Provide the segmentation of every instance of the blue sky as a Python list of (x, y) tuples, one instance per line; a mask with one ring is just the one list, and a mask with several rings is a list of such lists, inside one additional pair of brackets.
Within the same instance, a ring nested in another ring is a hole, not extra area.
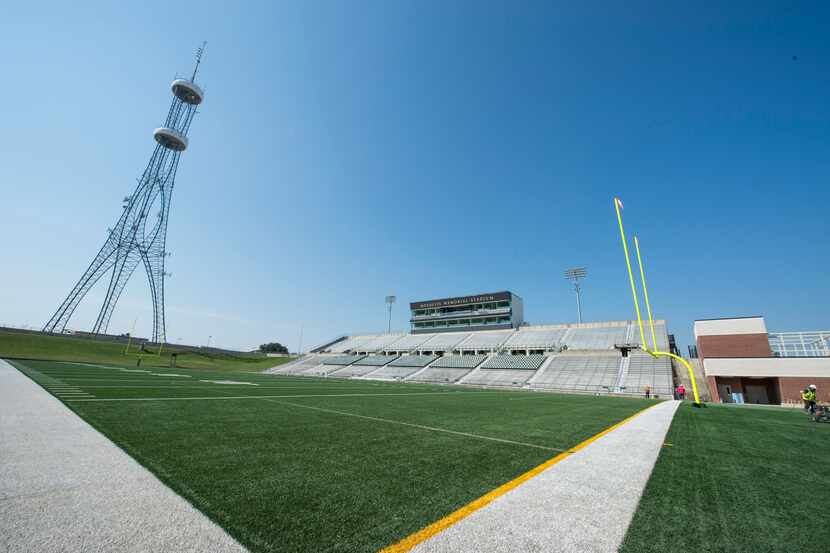
[[(826, 3), (744, 2), (690, 6), (688, 2), (378, 2), (185, 3), (18, 3), (5, 7), (0, 26), (3, 80), (0, 96), (4, 132), (0, 136), (0, 229), (3, 269), (0, 273), (0, 323), (40, 326), (48, 319), (99, 248), (153, 149), (151, 132), (167, 113), (170, 79), (190, 72), (196, 46), (209, 41), (199, 79), (207, 94), (179, 169), (168, 234), (168, 340), (244, 347), (276, 339), (296, 349), (302, 325), (306, 347), (342, 333), (376, 331), (386, 328), (385, 294), (398, 295), (392, 328), (408, 329), (408, 301), (507, 289), (524, 297), (526, 317), (532, 323), (572, 322), (576, 316), (574, 294), (561, 275), (566, 267), (585, 265), (584, 304), (586, 320), (630, 319), (633, 313), (612, 206), (613, 194), (623, 197), (628, 230), (641, 236), (656, 313), (686, 345), (694, 318), (763, 314), (774, 331), (828, 328), (830, 259), (827, 254), (830, 159), (830, 7)], [(150, 333), (149, 294), (143, 274), (136, 272), (112, 319), (110, 332)], [(71, 327), (90, 328), (104, 291), (95, 288), (72, 320)]]

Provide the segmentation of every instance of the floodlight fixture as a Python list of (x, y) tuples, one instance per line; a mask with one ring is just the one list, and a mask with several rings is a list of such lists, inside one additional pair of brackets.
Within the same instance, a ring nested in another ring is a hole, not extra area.
[(388, 306), (388, 328), (387, 332), (391, 334), (391, 320), (392, 306), (396, 301), (396, 295), (387, 295), (385, 298), (385, 302)]
[(574, 267), (576, 268), (571, 268), (564, 271), (564, 277), (573, 283), (577, 298), (578, 322), (582, 323), (581, 289), (580, 280), (587, 278), (587, 269), (584, 267)]

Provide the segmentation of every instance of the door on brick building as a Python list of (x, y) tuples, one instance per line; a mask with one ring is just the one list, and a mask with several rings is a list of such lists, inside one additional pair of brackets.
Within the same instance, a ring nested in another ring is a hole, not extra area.
[(744, 383), (744, 389), (746, 402), (752, 404), (768, 404), (770, 403), (767, 391), (767, 386), (764, 384), (756, 384)]
[(718, 394), (721, 399), (722, 403), (733, 403), (732, 394), (732, 386), (718, 383)]

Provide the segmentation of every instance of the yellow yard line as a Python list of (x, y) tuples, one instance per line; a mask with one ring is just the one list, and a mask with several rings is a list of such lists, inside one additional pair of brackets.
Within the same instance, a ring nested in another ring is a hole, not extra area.
[(469, 516), (501, 496), (512, 490), (573, 454), (583, 449), (595, 441), (627, 423), (647, 410), (659, 404), (658, 403), (642, 410), (596, 434), (570, 449), (561, 453), (510, 481), (471, 502), (445, 517), (414, 533), (397, 543), (383, 549), (378, 553), (406, 553), (416, 546)]

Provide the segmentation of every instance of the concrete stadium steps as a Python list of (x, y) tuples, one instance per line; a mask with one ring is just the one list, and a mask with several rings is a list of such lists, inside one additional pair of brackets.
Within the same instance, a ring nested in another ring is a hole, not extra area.
[(469, 368), (438, 368), (428, 367), (406, 379), (411, 382), (438, 383), (456, 383), (473, 370)]
[(473, 385), (494, 386), (521, 387), (536, 373), (536, 369), (531, 370), (511, 369), (492, 369), (480, 368), (464, 378), (461, 383)]

